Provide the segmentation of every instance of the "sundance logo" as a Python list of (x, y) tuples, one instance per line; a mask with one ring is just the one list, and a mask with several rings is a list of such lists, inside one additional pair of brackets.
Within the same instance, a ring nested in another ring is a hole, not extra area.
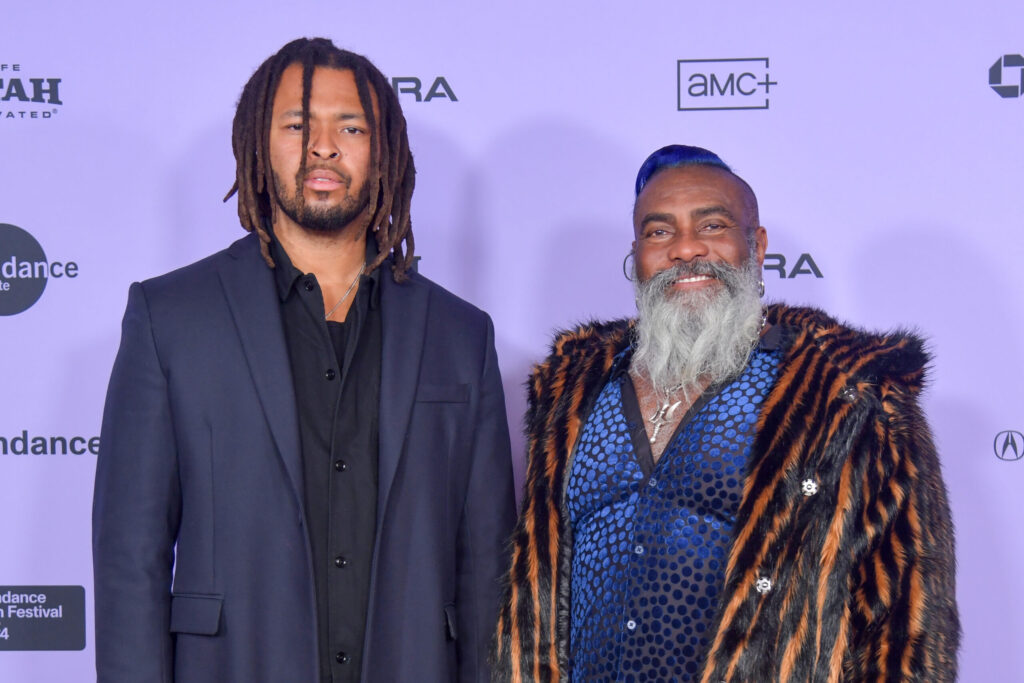
[(769, 108), (769, 96), (772, 87), (778, 84), (769, 74), (769, 58), (695, 59), (677, 59), (677, 111), (711, 110), (733, 110), (754, 109), (765, 110)]
[(50, 278), (76, 278), (79, 273), (79, 265), (75, 262), (48, 261), (40, 244), (30, 233), (14, 225), (0, 223), (0, 316), (16, 315), (28, 309), (39, 300)]

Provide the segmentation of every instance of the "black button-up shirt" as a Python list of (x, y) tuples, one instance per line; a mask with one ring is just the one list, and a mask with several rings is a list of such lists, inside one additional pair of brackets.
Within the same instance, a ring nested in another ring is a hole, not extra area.
[[(312, 553), (318, 624), (320, 678), (323, 683), (358, 681), (361, 667), (376, 519), (381, 340), (379, 270), (360, 276), (360, 283), (344, 323), (325, 321), (322, 291), (313, 274), (304, 274), (293, 266), (284, 249), (275, 240), (271, 248), (297, 402), (303, 466), (305, 512)], [(371, 238), (367, 246), (367, 263), (376, 256), (376, 246)]]

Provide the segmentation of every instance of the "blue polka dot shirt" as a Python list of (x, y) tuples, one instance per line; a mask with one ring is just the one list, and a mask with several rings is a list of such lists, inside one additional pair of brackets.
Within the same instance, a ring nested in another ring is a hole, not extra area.
[(566, 498), (574, 545), (571, 573), (570, 645), (572, 681), (695, 681), (711, 640), (744, 475), (759, 408), (776, 375), (781, 353), (771, 329), (753, 353), (745, 369), (731, 381), (709, 388), (682, 419), (660, 459), (654, 464), (637, 400), (623, 361), (603, 388), (583, 428), (570, 469)]

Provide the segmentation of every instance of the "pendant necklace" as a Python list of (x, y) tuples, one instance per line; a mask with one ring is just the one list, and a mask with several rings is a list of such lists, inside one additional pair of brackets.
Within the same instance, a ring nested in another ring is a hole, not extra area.
[(361, 266), (359, 270), (346, 291), (334, 306), (325, 315), (325, 320), (329, 320), (331, 316), (340, 306), (344, 302), (355, 286), (359, 278), (363, 273), (365, 269), (365, 261)]
[[(655, 443), (662, 428), (672, 422), (675, 412), (682, 403), (681, 399), (672, 402), (670, 397), (682, 389), (684, 385), (678, 385), (667, 392), (665, 399), (659, 401), (658, 406), (653, 415), (648, 419), (652, 428), (652, 432), (649, 440), (651, 444)], [(760, 327), (753, 343), (752, 348), (757, 345), (757, 341), (767, 322), (767, 314), (763, 312)]]
[[(660, 402), (654, 414), (649, 418), (652, 428), (652, 432), (649, 440), (652, 444), (656, 442), (661, 429), (672, 421), (675, 412), (681, 404), (683, 400), (677, 400), (671, 403), (667, 399)], [(669, 394), (673, 394), (682, 387), (678, 387)]]

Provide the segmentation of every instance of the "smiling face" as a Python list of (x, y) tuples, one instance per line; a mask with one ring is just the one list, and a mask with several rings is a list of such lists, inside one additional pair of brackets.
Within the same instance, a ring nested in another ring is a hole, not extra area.
[(679, 390), (692, 399), (707, 385), (731, 377), (743, 367), (764, 324), (759, 280), (766, 244), (765, 229), (757, 225), (757, 207), (752, 193), (739, 178), (718, 167), (692, 165), (662, 169), (649, 179), (637, 199), (634, 211), (637, 320), (632, 372), (648, 380), (659, 400), (666, 400)]
[[(638, 196), (633, 215), (635, 239), (633, 243), (637, 275), (642, 283), (658, 273), (677, 266), (683, 266), (681, 275), (670, 286), (670, 291), (695, 293), (723, 287), (721, 280), (699, 262), (727, 264), (739, 269), (753, 255), (759, 267), (763, 262), (766, 248), (766, 230), (756, 224), (756, 206), (753, 196), (740, 180), (725, 170), (709, 166), (692, 165), (662, 169), (652, 177)], [(754, 244), (752, 255), (749, 238), (752, 233)], [(695, 266), (695, 272), (686, 272), (688, 266)]]
[(274, 226), (276, 232), (296, 226), (315, 232), (340, 232), (356, 219), (364, 216), (368, 202), (368, 176), (371, 160), (371, 132), (360, 100), (353, 71), (317, 66), (313, 72), (309, 101), (309, 134), (307, 148), (303, 149), (302, 65), (295, 62), (283, 71), (274, 99), (269, 140), (271, 164), (279, 209)]

